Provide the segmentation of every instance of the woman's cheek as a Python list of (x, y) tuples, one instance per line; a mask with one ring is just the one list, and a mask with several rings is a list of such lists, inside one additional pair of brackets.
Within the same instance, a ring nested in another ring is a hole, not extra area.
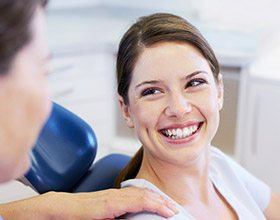
[(211, 96), (204, 100), (203, 112), (205, 118), (210, 129), (210, 135), (212, 139), (215, 135), (217, 131), (219, 123), (219, 117), (220, 119), (219, 112), (218, 101), (216, 97), (215, 96)]
[(154, 127), (156, 124), (160, 114), (159, 110), (158, 105), (157, 105), (153, 103), (146, 103), (140, 102), (132, 108), (132, 109), (134, 116), (134, 122), (136, 129), (137, 127), (139, 128), (143, 127), (147, 128), (150, 127)]
[(200, 105), (203, 110), (209, 114), (216, 113), (216, 112), (218, 108), (218, 101), (216, 92), (210, 89), (206, 90), (205, 91), (201, 96), (196, 99), (199, 100), (200, 104)]

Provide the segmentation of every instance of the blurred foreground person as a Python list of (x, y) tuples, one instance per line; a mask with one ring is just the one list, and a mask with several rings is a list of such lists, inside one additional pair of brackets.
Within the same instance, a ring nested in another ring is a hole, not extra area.
[[(29, 168), (30, 160), (28, 154), (35, 142), (39, 133), (51, 110), (51, 105), (46, 76), (48, 72), (49, 52), (44, 33), (44, 8), (47, 4), (47, 0), (0, 0), (0, 142), (0, 183), (22, 176)], [(175, 209), (172, 203), (150, 190), (133, 187), (119, 190), (115, 189), (89, 193), (79, 193), (75, 194), (59, 192), (53, 192), (23, 200), (0, 205), (0, 216), (5, 219), (103, 219), (114, 218), (128, 212), (136, 212), (144, 210), (151, 211), (167, 217), (174, 215)]]

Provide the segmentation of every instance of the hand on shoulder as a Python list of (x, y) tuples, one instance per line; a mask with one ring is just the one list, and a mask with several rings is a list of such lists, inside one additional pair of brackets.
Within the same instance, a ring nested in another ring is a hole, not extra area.
[(156, 213), (165, 217), (170, 217), (177, 213), (175, 206), (160, 195), (148, 189), (142, 189), (134, 187), (129, 187), (121, 189), (110, 189), (102, 191), (85, 193), (75, 193), (51, 192), (38, 196), (33, 197), (28, 199), (0, 205), (0, 214), (5, 219), (13, 220), (14, 219), (93, 219), (112, 219), (127, 213), (132, 213), (146, 211)]

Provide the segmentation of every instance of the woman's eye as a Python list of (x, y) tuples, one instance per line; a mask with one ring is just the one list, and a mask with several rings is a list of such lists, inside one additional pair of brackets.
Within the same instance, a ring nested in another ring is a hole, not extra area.
[(186, 86), (186, 88), (189, 87), (196, 87), (206, 83), (207, 82), (203, 79), (192, 79), (194, 80), (189, 81)]
[(141, 92), (141, 96), (155, 95), (160, 93), (162, 92), (158, 89), (154, 88), (148, 88), (150, 89), (145, 89), (145, 90)]

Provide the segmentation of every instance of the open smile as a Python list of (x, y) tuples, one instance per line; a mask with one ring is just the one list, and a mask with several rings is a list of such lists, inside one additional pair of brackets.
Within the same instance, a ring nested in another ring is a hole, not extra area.
[(203, 124), (203, 122), (201, 122), (192, 125), (180, 128), (173, 128), (161, 129), (160, 132), (162, 134), (166, 137), (172, 140), (180, 140), (188, 138), (194, 135), (199, 131)]

